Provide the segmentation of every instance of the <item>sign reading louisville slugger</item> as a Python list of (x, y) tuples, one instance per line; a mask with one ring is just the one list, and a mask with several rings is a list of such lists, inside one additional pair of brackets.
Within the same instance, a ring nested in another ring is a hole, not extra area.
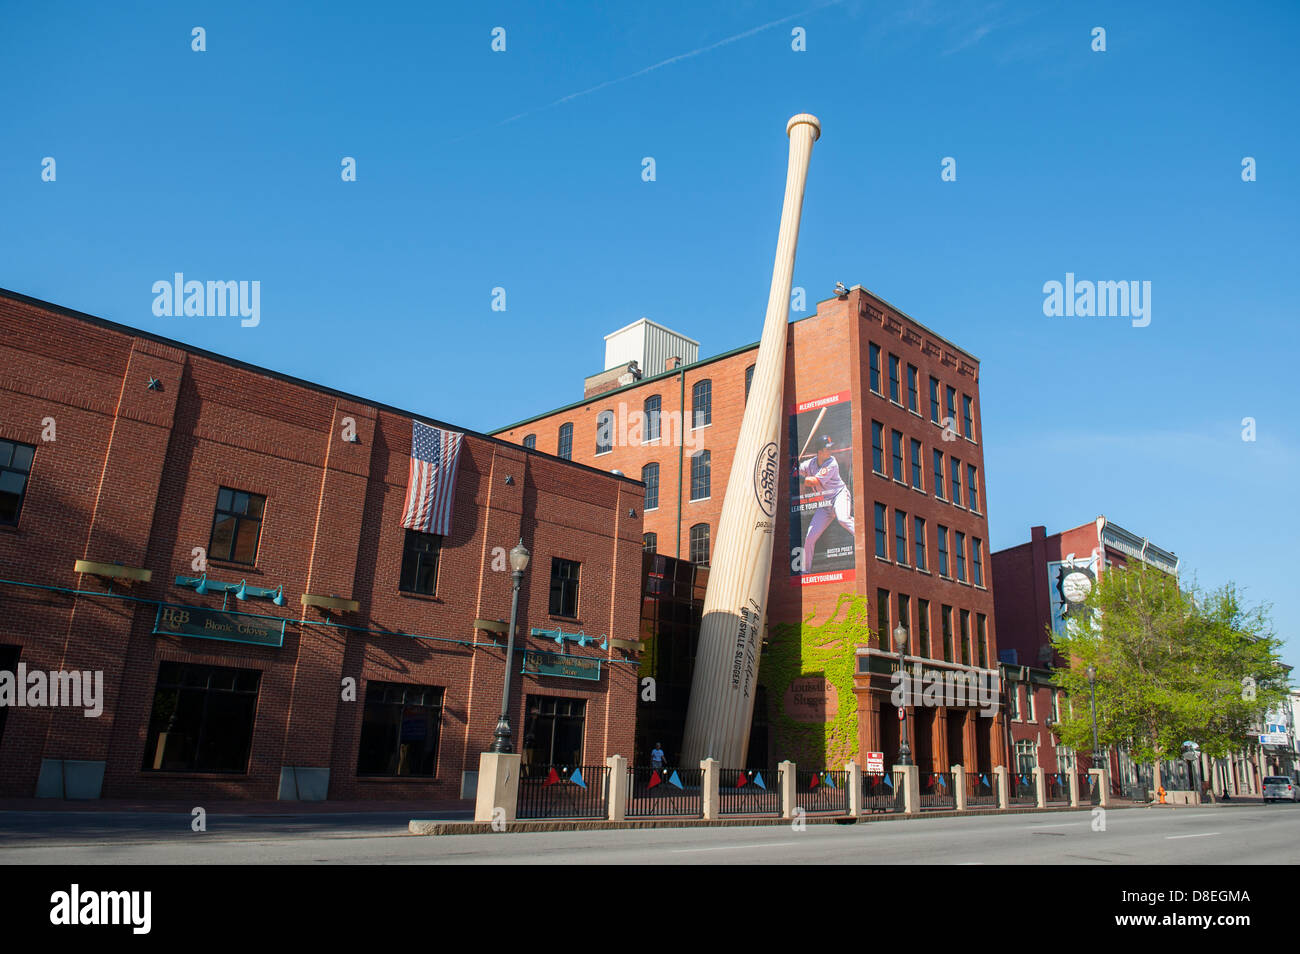
[(789, 162), (773, 272), (763, 330), (749, 394), (728, 480), (710, 568), (683, 744), (683, 763), (690, 764), (709, 756), (729, 766), (745, 764), (755, 693), (761, 636), (766, 612), (771, 565), (777, 492), (789, 303), (805, 183), (813, 144), (820, 135), (820, 122), (809, 114), (799, 114), (788, 120)]

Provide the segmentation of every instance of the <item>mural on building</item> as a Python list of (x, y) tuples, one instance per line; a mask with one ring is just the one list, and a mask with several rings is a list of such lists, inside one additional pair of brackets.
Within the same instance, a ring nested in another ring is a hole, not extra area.
[(791, 577), (804, 585), (853, 581), (855, 564), (853, 496), (853, 457), (850, 391), (797, 403), (789, 419), (790, 495), (790, 527)]

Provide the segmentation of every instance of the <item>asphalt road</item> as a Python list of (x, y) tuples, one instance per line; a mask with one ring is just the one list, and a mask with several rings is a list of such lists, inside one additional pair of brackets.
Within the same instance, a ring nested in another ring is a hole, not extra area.
[(243, 816), (209, 817), (207, 833), (191, 832), (188, 815), (0, 813), (0, 864), (313, 864), (735, 864), (1152, 864), (1300, 864), (1300, 804), (1267, 806), (1203, 806), (1174, 809), (1114, 809), (1105, 813), (1105, 831), (1094, 831), (1090, 812), (942, 818), (858, 824), (693, 829), (663, 829), (444, 836), (421, 836), (406, 834), (408, 815), (362, 814), (263, 817)]

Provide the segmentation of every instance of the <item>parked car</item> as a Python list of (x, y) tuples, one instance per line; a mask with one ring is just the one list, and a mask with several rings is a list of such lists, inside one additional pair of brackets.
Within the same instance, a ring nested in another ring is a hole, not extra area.
[(1295, 802), (1300, 800), (1300, 789), (1294, 783), (1292, 779), (1286, 776), (1269, 776), (1264, 778), (1264, 786), (1263, 795), (1265, 803), (1277, 800), (1285, 800)]

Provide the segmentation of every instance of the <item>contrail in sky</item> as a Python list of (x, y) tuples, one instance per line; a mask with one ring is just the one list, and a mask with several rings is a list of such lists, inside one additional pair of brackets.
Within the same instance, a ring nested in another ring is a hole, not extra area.
[(485, 128), (496, 128), (560, 105), (600, 90), (638, 77), (675, 63), (698, 56), (723, 46), (733, 43), (792, 20), (844, 2), (844, 0), (830, 0), (807, 10), (775, 20), (725, 38), (703, 47), (667, 58), (629, 74), (603, 82), (589, 88), (569, 94), (541, 106), (516, 114)]

